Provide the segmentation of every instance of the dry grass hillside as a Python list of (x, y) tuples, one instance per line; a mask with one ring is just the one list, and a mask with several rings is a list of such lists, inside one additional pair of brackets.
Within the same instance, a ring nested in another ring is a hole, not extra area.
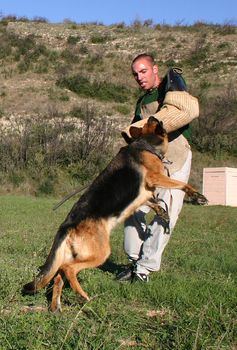
[[(0, 21), (0, 115), (2, 123), (12, 120), (19, 120), (23, 117), (74, 117), (83, 119), (83, 112), (86, 106), (94, 111), (98, 118), (105, 118), (113, 123), (114, 129), (121, 128), (131, 120), (135, 102), (138, 95), (137, 87), (130, 72), (130, 63), (134, 56), (142, 52), (153, 53), (160, 68), (160, 74), (164, 75), (170, 66), (177, 66), (182, 68), (190, 91), (200, 99), (201, 112), (199, 122), (194, 123), (194, 143), (199, 151), (213, 153), (212, 162), (209, 157), (206, 163), (216, 164), (215, 157), (218, 153), (217, 163), (226, 166), (236, 166), (237, 145), (235, 140), (237, 115), (236, 91), (237, 69), (237, 30), (235, 25), (209, 25), (201, 22), (191, 26), (179, 26), (155, 25), (147, 21), (143, 23), (136, 21), (129, 27), (122, 23), (109, 26), (97, 24), (77, 24), (69, 21), (59, 24), (50, 24), (45, 21), (33, 21), (5, 18)], [(218, 147), (226, 152), (224, 158), (218, 152)], [(203, 156), (197, 153), (200, 162)], [(234, 148), (230, 161), (228, 157)], [(120, 133), (116, 133), (118, 141)], [(211, 134), (212, 142), (208, 139)]]
[[(208, 86), (207, 93), (216, 95), (232, 82), (235, 84), (237, 77), (237, 32), (235, 27), (229, 25), (221, 26), (199, 24), (195, 26), (185, 27), (156, 26), (151, 28), (138, 23), (131, 27), (126, 27), (122, 25), (107, 26), (91, 24), (78, 25), (73, 23), (53, 24), (38, 22), (19, 22), (7, 22), (6, 29), (7, 33), (23, 39), (31, 38), (34, 43), (27, 52), (22, 53), (13, 46), (12, 55), (1, 60), (1, 83), (0, 87), (1, 99), (1, 112), (4, 116), (43, 112), (48, 109), (54, 108), (63, 113), (69, 112), (76, 105), (81, 103), (84, 99), (83, 97), (64, 88), (57, 87), (56, 82), (62, 75), (85, 75), (93, 80), (111, 82), (115, 85), (125, 86), (132, 92), (136, 87), (130, 72), (130, 62), (135, 55), (142, 52), (150, 52), (154, 54), (160, 67), (160, 71), (163, 75), (169, 66), (178, 66), (184, 69), (186, 79), (191, 90), (198, 95), (204, 87)], [(122, 108), (116, 101), (102, 102), (98, 99), (91, 97), (85, 99), (96, 104), (106, 114), (116, 117), (124, 117), (129, 120), (135, 101), (135, 96), (125, 103), (126, 108)], [(127, 113), (120, 113), (120, 108)]]

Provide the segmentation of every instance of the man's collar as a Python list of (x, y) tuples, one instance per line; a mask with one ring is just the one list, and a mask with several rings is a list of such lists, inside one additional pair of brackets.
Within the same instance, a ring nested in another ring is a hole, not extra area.
[(157, 90), (158, 90), (159, 86), (160, 85), (156, 86), (148, 90), (147, 89), (147, 93), (152, 93)]

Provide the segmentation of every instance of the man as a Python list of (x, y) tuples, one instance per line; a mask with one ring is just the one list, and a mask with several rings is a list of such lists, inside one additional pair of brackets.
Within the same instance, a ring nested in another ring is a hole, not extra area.
[[(141, 54), (134, 59), (131, 66), (134, 78), (145, 93), (137, 102), (135, 113), (132, 123), (137, 126), (141, 126), (145, 124), (147, 118), (152, 115), (158, 119), (163, 121), (164, 127), (169, 134), (169, 144), (166, 156), (170, 164), (167, 164), (167, 172), (170, 177), (184, 182), (188, 182), (191, 166), (192, 155), (189, 143), (190, 137), (190, 130), (189, 123), (199, 115), (198, 101), (186, 91), (186, 85), (181, 75), (181, 70), (177, 69), (171, 69), (162, 81), (158, 73), (158, 66), (156, 65), (152, 56), (147, 54)], [(144, 205), (132, 216), (125, 221), (125, 227), (124, 248), (130, 261), (130, 266), (116, 276), (118, 281), (136, 281), (148, 282), (150, 272), (157, 271), (160, 269), (162, 253), (169, 240), (183, 205), (184, 192), (180, 190), (169, 190), (159, 189), (158, 198), (162, 201), (164, 209), (168, 208), (170, 219), (169, 235), (167, 233), (163, 222), (156, 214), (150, 224), (147, 226), (145, 216), (149, 212), (150, 208)], [(130, 142), (129, 126), (122, 134), (126, 141)]]

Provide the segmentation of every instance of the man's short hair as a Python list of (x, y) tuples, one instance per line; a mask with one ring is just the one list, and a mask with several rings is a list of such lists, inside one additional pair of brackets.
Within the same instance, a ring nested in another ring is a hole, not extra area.
[(154, 65), (155, 63), (154, 57), (150, 54), (143, 53), (138, 55), (133, 59), (131, 66), (133, 66), (134, 63), (140, 59), (144, 59), (143, 58), (147, 59), (150, 63)]

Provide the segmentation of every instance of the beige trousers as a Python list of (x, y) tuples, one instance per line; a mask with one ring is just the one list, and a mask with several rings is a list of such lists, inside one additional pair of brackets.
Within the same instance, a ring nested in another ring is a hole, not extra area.
[[(146, 214), (150, 211), (149, 207), (145, 205), (141, 206), (138, 211), (125, 221), (124, 238), (124, 249), (130, 260), (136, 260), (136, 271), (139, 273), (149, 274), (150, 271), (156, 271), (160, 270), (162, 254), (170, 238), (174, 228), (183, 205), (184, 192), (180, 190), (170, 190), (162, 189), (159, 193), (158, 197), (164, 200), (168, 207), (170, 219), (170, 233), (168, 234), (164, 232), (164, 227), (162, 222), (156, 214), (151, 223), (147, 225), (145, 219)], [(171, 178), (179, 180), (184, 182), (188, 182), (191, 168), (192, 153), (189, 151), (188, 156), (182, 168), (178, 171), (172, 174)], [(160, 204), (165, 208), (164, 204)]]

